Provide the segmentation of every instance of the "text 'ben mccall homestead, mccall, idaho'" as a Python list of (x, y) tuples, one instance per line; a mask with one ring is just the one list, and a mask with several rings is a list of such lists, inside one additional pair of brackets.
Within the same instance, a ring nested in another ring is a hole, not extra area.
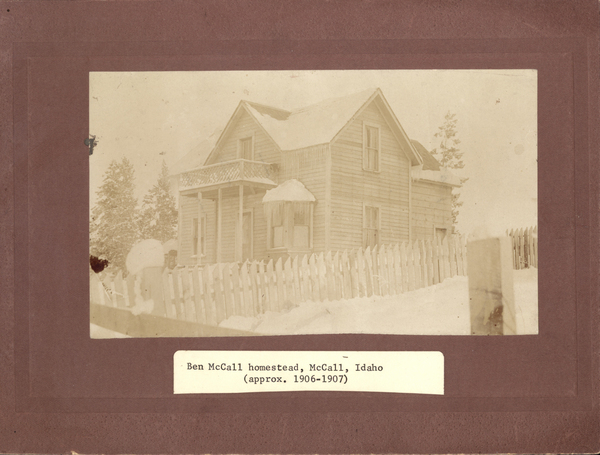
[(408, 138), (380, 89), (370, 89), (353, 95), (327, 100), (312, 106), (290, 111), (242, 100), (221, 133), (186, 155), (173, 169), (179, 196), (179, 263), (183, 265), (268, 259), (356, 248), (443, 236), (452, 232), (451, 197), (452, 188), (460, 186), (460, 180), (444, 167), (419, 143)]

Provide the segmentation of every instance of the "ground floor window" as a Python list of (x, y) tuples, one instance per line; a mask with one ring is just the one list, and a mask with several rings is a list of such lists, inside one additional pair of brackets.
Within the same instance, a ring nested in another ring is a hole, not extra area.
[(197, 256), (198, 254), (205, 255), (206, 235), (206, 216), (203, 214), (200, 220), (200, 222), (198, 218), (193, 218), (192, 223), (192, 237), (193, 247), (192, 245), (193, 256)]
[(380, 218), (380, 214), (379, 207), (365, 205), (363, 215), (363, 246), (372, 248), (379, 244)]
[(280, 248), (284, 246), (284, 209), (283, 204), (274, 204), (271, 211), (270, 222), (270, 248)]
[(266, 207), (269, 226), (269, 247), (274, 249), (276, 248), (299, 249), (305, 250), (311, 248), (312, 204), (308, 202), (293, 201), (283, 201), (281, 202), (271, 202)]
[(437, 228), (436, 226), (435, 231), (435, 237), (440, 239), (440, 241), (443, 241), (447, 234), (447, 229), (445, 228)]
[(293, 227), (293, 246), (299, 248), (310, 248), (310, 206), (307, 204), (296, 203), (293, 207), (294, 214)]

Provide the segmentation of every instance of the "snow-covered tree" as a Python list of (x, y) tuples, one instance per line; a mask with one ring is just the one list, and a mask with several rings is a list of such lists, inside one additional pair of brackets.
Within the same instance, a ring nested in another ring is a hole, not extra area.
[[(441, 165), (450, 169), (462, 169), (465, 165), (462, 159), (463, 154), (458, 147), (462, 141), (458, 138), (457, 125), (458, 120), (455, 114), (448, 111), (445, 117), (444, 123), (439, 127), (437, 133), (433, 136), (439, 140), (439, 147), (432, 150), (431, 154), (439, 161)], [(457, 218), (459, 214), (459, 208), (464, 204), (460, 199), (460, 192), (455, 188), (452, 193), (452, 223), (456, 232), (456, 228)], [(469, 179), (460, 177), (461, 184), (466, 182)]]
[(98, 191), (96, 205), (92, 208), (90, 224), (90, 254), (97, 257), (104, 258), (109, 262), (108, 267), (125, 270), (125, 259), (132, 246), (139, 238), (136, 221), (137, 215), (137, 200), (134, 195), (134, 168), (130, 161), (125, 157), (119, 162), (113, 160), (105, 174), (103, 182)]
[(166, 163), (163, 161), (160, 175), (157, 182), (148, 192), (144, 197), (138, 220), (139, 230), (143, 239), (153, 239), (165, 242), (176, 237), (178, 220), (178, 213), (176, 207), (175, 198), (171, 192), (169, 182), (169, 175)]

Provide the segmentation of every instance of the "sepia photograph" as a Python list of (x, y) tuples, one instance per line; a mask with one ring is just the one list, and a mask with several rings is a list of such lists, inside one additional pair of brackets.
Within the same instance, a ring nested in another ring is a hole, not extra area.
[(537, 118), (537, 72), (533, 70), (490, 70), (207, 71), (201, 72), (91, 72), (89, 81), (90, 225), (90, 338), (244, 336), (335, 334), (442, 335), (538, 335)]

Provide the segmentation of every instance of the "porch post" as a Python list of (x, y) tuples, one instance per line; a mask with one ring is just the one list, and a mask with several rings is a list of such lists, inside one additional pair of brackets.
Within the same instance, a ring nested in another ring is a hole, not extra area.
[(244, 206), (243, 202), (244, 194), (244, 186), (240, 184), (239, 189), (239, 209), (238, 228), (236, 232), (236, 261), (241, 263), (243, 260), (243, 216)]
[(183, 220), (182, 199), (184, 196), (179, 191), (178, 198), (178, 215), (177, 238), (177, 263), (180, 264), (181, 262), (182, 240), (183, 224)]
[(222, 189), (220, 188), (218, 189), (217, 208), (217, 247), (216, 262), (219, 263), (221, 262), (222, 240)]
[(203, 214), (202, 197), (202, 193), (203, 192), (199, 191), (197, 196), (198, 200), (198, 229), (197, 252), (197, 256), (196, 260), (198, 265), (202, 265), (202, 256), (203, 252), (201, 248), (202, 244), (202, 218)]

